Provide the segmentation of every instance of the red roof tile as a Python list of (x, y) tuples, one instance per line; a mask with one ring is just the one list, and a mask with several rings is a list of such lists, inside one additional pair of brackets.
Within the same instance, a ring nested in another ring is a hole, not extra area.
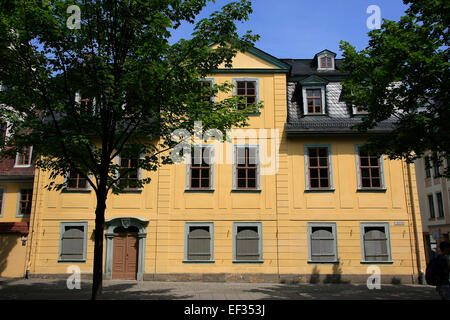
[(28, 222), (0, 222), (0, 233), (11, 233), (28, 234), (29, 232)]

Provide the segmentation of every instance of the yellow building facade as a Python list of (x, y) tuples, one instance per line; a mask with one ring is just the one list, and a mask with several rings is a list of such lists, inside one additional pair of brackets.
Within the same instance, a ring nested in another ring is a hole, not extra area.
[[(234, 94), (245, 96), (248, 103), (259, 101), (265, 105), (259, 112), (249, 115), (250, 127), (233, 131), (231, 141), (221, 142), (218, 136), (199, 143), (212, 161), (208, 164), (182, 163), (162, 166), (155, 172), (142, 172), (143, 177), (151, 176), (151, 182), (142, 189), (108, 197), (104, 249), (104, 279), (166, 280), (338, 282), (342, 281), (365, 282), (376, 266), (383, 282), (390, 282), (396, 279), (405, 283), (417, 282), (424, 265), (423, 245), (417, 235), (421, 227), (414, 173), (404, 162), (365, 156), (358, 149), (365, 139), (354, 134), (331, 130), (333, 125), (346, 123), (345, 114), (335, 118), (335, 91), (339, 86), (338, 58), (331, 60), (334, 72), (325, 71), (326, 77), (316, 67), (301, 75), (301, 61), (279, 60), (255, 48), (236, 56), (231, 69), (220, 69), (205, 80), (215, 83), (231, 82), (235, 85)], [(95, 194), (92, 190), (47, 191), (48, 173), (36, 171), (34, 182), (35, 198), (32, 210), (25, 268), (30, 276), (66, 276), (72, 265), (79, 266), (82, 275), (92, 275), (94, 245), (93, 241)], [(301, 121), (312, 116), (316, 124), (309, 126)], [(367, 160), (378, 162), (367, 168), (362, 165)], [(328, 121), (332, 122), (327, 128), (319, 127)], [(321, 61), (320, 55), (309, 62)], [(367, 183), (372, 184), (370, 189), (364, 188)], [(311, 110), (320, 114), (308, 115)]]

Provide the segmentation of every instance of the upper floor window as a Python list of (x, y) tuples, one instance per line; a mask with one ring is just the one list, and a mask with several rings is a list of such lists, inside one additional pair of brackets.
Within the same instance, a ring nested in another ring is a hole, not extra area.
[[(201, 81), (200, 79), (201, 86), (204, 88), (212, 88), (213, 84), (213, 80), (206, 79), (202, 79)], [(201, 95), (202, 101), (207, 102), (213, 102), (213, 96), (209, 94), (204, 94), (203, 91)]]
[(250, 106), (254, 105), (259, 102), (259, 83), (258, 79), (250, 79), (246, 78), (242, 79), (238, 78), (233, 80), (233, 84), (234, 86), (233, 91), (235, 95), (239, 97), (243, 97), (242, 102), (238, 103), (237, 108), (239, 110), (244, 110)]
[(188, 189), (193, 190), (210, 190), (212, 187), (212, 148), (209, 146), (203, 146), (201, 147), (194, 147), (191, 153), (191, 162), (188, 169), (189, 178), (189, 182)]
[(445, 214), (444, 211), (443, 201), (442, 194), (443, 193), (439, 192), (437, 193), (436, 194), (436, 198), (438, 206), (438, 217), (444, 217)]
[(18, 197), (19, 197), (19, 200), (17, 212), (17, 216), (29, 216), (31, 213), (32, 199), (33, 189), (31, 188), (22, 188), (24, 189), (20, 189)]
[(369, 152), (361, 150), (360, 145), (356, 145), (356, 152), (357, 174), (358, 181), (357, 182), (359, 190), (384, 190), (385, 186), (384, 177), (383, 161), (382, 156), (370, 154)]
[(28, 147), (24, 147), (21, 152), (18, 152), (16, 156), (15, 167), (29, 167), (31, 166), (32, 150), (32, 146)]
[(435, 218), (435, 211), (433, 195), (429, 195), (427, 196), (428, 200), (429, 211), (430, 217), (431, 219)]
[(88, 183), (87, 179), (83, 177), (79, 174), (72, 171), (68, 174), (67, 181), (67, 189), (70, 190), (87, 190), (88, 188)]
[(332, 58), (327, 56), (322, 56), (320, 59), (320, 68), (330, 68), (334, 67), (332, 65)]
[(331, 157), (328, 146), (305, 146), (306, 154), (305, 152), (306, 160), (306, 177), (307, 179), (306, 184), (307, 190), (311, 190), (332, 189), (331, 174)]
[(234, 170), (235, 172), (235, 182), (234, 180), (235, 189), (249, 190), (250, 189), (258, 189), (259, 187), (258, 152), (257, 146), (236, 146), (236, 162)]
[(127, 152), (122, 152), (119, 156), (119, 163), (120, 185), (124, 186), (125, 190), (138, 190), (139, 170), (138, 165), (139, 157), (138, 155), (134, 156)]
[(431, 178), (431, 169), (432, 165), (431, 164), (431, 160), (430, 156), (425, 156), (424, 160), (425, 170), (425, 177), (427, 178)]
[(322, 97), (321, 89), (306, 89), (307, 110), (308, 115), (309, 114), (323, 114)]

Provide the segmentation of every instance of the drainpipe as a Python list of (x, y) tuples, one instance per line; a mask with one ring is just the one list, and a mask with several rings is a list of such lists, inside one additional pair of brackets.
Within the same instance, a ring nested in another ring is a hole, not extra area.
[(30, 275), (30, 271), (29, 269), (31, 265), (32, 248), (34, 237), (36, 218), (37, 205), (38, 201), (37, 202), (39, 188), (40, 178), (40, 171), (39, 169), (35, 169), (37, 172), (37, 182), (35, 179), (34, 187), (34, 191), (36, 195), (34, 201), (34, 208), (32, 217), (32, 221), (30, 221), (29, 230), (29, 237), (28, 244), (29, 248), (26, 259), (26, 264), (25, 279), (29, 279)]
[(415, 236), (416, 257), (417, 261), (417, 265), (419, 273), (419, 277), (418, 278), (419, 284), (424, 284), (424, 273), (423, 271), (421, 258), (419, 238), (419, 231), (417, 227), (417, 223), (415, 206), (414, 201), (414, 195), (412, 182), (411, 165), (410, 163), (407, 163), (407, 167), (409, 186), (410, 199), (412, 216), (413, 220), (413, 225)]

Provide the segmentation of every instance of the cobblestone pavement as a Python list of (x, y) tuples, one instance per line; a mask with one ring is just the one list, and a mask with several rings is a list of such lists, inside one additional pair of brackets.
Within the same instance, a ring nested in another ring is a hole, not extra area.
[[(434, 287), (423, 285), (382, 285), (380, 290), (369, 290), (364, 284), (293, 284), (259, 283), (225, 283), (203, 282), (168, 282), (146, 281), (142, 282), (130, 281), (104, 280), (104, 299), (115, 300), (245, 300), (342, 300), (435, 300), (440, 299)], [(0, 278), (0, 300), (30, 299), (51, 300), (61, 299), (68, 300), (89, 299), (92, 282), (87, 280), (81, 282), (81, 289), (68, 290), (66, 280), (32, 279), (14, 279)]]

